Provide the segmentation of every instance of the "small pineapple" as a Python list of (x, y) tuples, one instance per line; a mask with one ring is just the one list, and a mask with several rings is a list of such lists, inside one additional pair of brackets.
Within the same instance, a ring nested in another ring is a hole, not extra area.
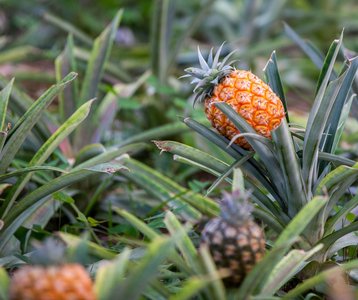
[[(217, 129), (219, 133), (231, 140), (240, 132), (233, 124), (214, 104), (217, 102), (225, 102), (231, 106), (239, 114), (255, 129), (257, 133), (267, 138), (271, 138), (271, 131), (278, 127), (285, 115), (284, 108), (282, 102), (269, 86), (256, 76), (249, 71), (235, 69), (231, 66), (234, 61), (228, 62), (229, 57), (234, 53), (232, 52), (224, 58), (222, 62), (218, 61), (222, 47), (221, 45), (214, 58), (211, 50), (207, 63), (198, 48), (198, 52), (201, 68), (186, 68), (184, 77), (193, 77), (192, 83), (196, 84), (194, 91), (196, 101), (204, 102), (206, 115), (213, 127)], [(235, 140), (235, 143), (247, 150), (252, 149), (245, 138), (241, 137)]]
[[(10, 300), (96, 300), (92, 281), (84, 267), (77, 263), (59, 263), (59, 260), (63, 258), (63, 249), (62, 245), (56, 245), (52, 242), (47, 242), (40, 249), (36, 251), (35, 255), (32, 259), (39, 264), (41, 260), (41, 265), (30, 265), (22, 267), (15, 272), (11, 279), (10, 286)], [(56, 257), (56, 261), (55, 265), (53, 259)]]
[(226, 193), (221, 202), (221, 216), (213, 219), (207, 223), (202, 233), (202, 243), (207, 245), (219, 270), (229, 271), (230, 275), (223, 280), (227, 285), (236, 285), (240, 284), (246, 275), (263, 256), (265, 251), (265, 240), (263, 232), (259, 226), (253, 220), (251, 214), (253, 208), (248, 199), (248, 194), (235, 190), (232, 194)]

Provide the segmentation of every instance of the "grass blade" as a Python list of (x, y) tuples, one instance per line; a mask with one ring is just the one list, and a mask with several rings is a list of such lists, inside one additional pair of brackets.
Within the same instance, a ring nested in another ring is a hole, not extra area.
[[(324, 246), (322, 250), (322, 256), (326, 256), (325, 255), (329, 248), (333, 246), (336, 241), (348, 234), (358, 231), (358, 221), (350, 224), (326, 236), (317, 243), (321, 244), (325, 245)], [(356, 245), (356, 241), (352, 240), (353, 245)], [(337, 251), (339, 250), (341, 249), (337, 249)]]
[[(228, 146), (230, 142), (229, 140), (222, 136), (209, 129), (205, 126), (196, 121), (189, 118), (184, 119), (184, 123), (189, 127), (216, 145), (227, 153), (235, 159), (239, 159), (246, 155), (248, 151), (246, 151), (234, 144)], [(268, 173), (253, 159), (249, 159), (249, 161), (243, 164), (242, 169), (258, 180), (276, 199), (280, 197), (274, 185), (267, 179)]]
[(169, 152), (172, 154), (181, 156), (200, 164), (204, 165), (208, 168), (215, 170), (221, 173), (225, 172), (229, 165), (213, 156), (205, 152), (190, 146), (174, 141), (153, 141), (156, 146), (163, 152)]
[(199, 277), (191, 277), (186, 280), (185, 283), (178, 293), (177, 293), (173, 296), (170, 297), (169, 300), (189, 300), (198, 295), (200, 291), (201, 290), (207, 285), (209, 284), (209, 280)]
[(234, 169), (239, 167), (249, 159), (252, 157), (253, 157), (253, 153), (249, 153), (248, 155), (239, 160), (235, 162), (223, 173), (219, 176), (211, 186), (207, 189), (206, 194), (207, 195), (209, 195), (215, 188), (219, 186), (219, 184), (223, 182), (230, 174), (234, 172)]

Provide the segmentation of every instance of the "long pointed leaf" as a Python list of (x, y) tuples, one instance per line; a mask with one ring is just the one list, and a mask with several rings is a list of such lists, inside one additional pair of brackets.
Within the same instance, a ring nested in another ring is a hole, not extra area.
[(255, 291), (259, 291), (264, 286), (269, 274), (272, 270), (282, 258), (292, 244), (293, 244), (313, 218), (327, 202), (327, 199), (321, 197), (317, 197), (304, 206), (301, 210), (286, 227), (280, 235), (273, 246), (272, 250), (268, 253), (260, 263), (256, 265), (249, 275), (247, 276), (242, 284), (238, 294), (241, 299), (245, 299)]
[(285, 111), (285, 112), (287, 123), (290, 123), (289, 118), (287, 104), (285, 98), (283, 89), (280, 77), (278, 70), (276, 55), (276, 51), (273, 51), (265, 67), (264, 66), (264, 70), (268, 83), (277, 96), (279, 97), (283, 104)]
[[(28, 165), (30, 167), (43, 164), (47, 159), (64, 139), (72, 132), (76, 129), (79, 124), (87, 117), (90, 111), (93, 100), (84, 104), (55, 132), (37, 152), (31, 160)], [(22, 176), (11, 189), (7, 197), (3, 207), (6, 208), (1, 210), (2, 216), (4, 218), (11, 208), (15, 200), (21, 192), (24, 187), (31, 177), (31, 174), (27, 174)]]
[(172, 212), (168, 211), (165, 217), (164, 222), (169, 232), (173, 236), (179, 233), (180, 238), (175, 240), (176, 245), (180, 251), (180, 252), (187, 264), (193, 268), (194, 272), (200, 274), (202, 270), (198, 262), (198, 254), (196, 249), (190, 238), (187, 233), (187, 231), (180, 223), (176, 217)]
[[(287, 200), (285, 196), (281, 194), (284, 189), (284, 184), (282, 174), (279, 164), (274, 154), (275, 151), (272, 143), (268, 138), (266, 143), (262, 143), (255, 140), (250, 137), (246, 137), (246, 138), (260, 158), (261, 162), (265, 165), (267, 171), (271, 176), (271, 178), (275, 180), (271, 183), (276, 186), (278, 191), (281, 191), (280, 197), (275, 200), (279, 201), (282, 207), (287, 207)], [(254, 129), (247, 123), (245, 119), (240, 116), (231, 106), (223, 102), (219, 102), (215, 104), (217, 108), (221, 110), (233, 123), (242, 133), (256, 133)]]
[(157, 238), (150, 243), (147, 249), (147, 252), (138, 265), (133, 268), (130, 275), (128, 276), (126, 280), (117, 287), (117, 295), (120, 295), (120, 299), (129, 299), (133, 300), (140, 299), (140, 297), (143, 293), (152, 280), (157, 276), (157, 270), (164, 259), (170, 254), (173, 249), (173, 239), (169, 239)]
[(40, 118), (42, 113), (60, 91), (68, 85), (72, 81), (76, 78), (77, 74), (73, 73), (69, 73), (59, 84), (53, 86), (44, 93), (29, 109), (25, 114), (18, 122), (15, 127), (10, 133), (2, 152), (0, 154), (0, 174), (4, 173), (24, 141), (32, 128)]
[[(344, 126), (346, 120), (348, 115), (346, 117), (343, 121), (341, 117), (342, 116), (343, 108), (348, 99), (349, 93), (358, 68), (358, 57), (350, 61), (350, 67), (345, 71), (344, 79), (340, 88), (333, 106), (332, 111), (326, 123), (329, 124), (329, 127), (326, 126), (325, 132), (327, 135), (324, 146), (321, 151), (329, 153), (334, 153), (336, 149), (337, 143), (343, 130)], [(326, 164), (324, 164), (320, 167), (323, 169)], [(338, 127), (340, 129), (338, 132)]]
[(274, 295), (279, 289), (299, 272), (304, 266), (304, 261), (306, 260), (322, 249), (323, 245), (318, 245), (311, 250), (306, 252), (302, 250), (293, 250), (286, 255), (277, 265), (272, 271), (267, 280), (260, 293), (260, 296), (266, 297)]
[(347, 271), (358, 268), (358, 259), (349, 262), (341, 265), (338, 267), (331, 268), (328, 270), (320, 273), (308, 279), (307, 279), (302, 283), (297, 286), (293, 289), (288, 292), (282, 299), (288, 300), (295, 299), (300, 295), (311, 289), (319, 284), (324, 282), (328, 277), (330, 274), (334, 274), (342, 268), (343, 270)]
[(131, 252), (129, 249), (124, 249), (118, 257), (114, 260), (109, 263), (104, 265), (100, 267), (96, 274), (95, 287), (96, 294), (98, 295), (98, 300), (110, 300), (114, 299), (118, 297), (117, 290), (118, 282), (125, 279), (127, 269), (129, 266), (129, 260)]
[(101, 34), (95, 41), (93, 47), (91, 55), (86, 71), (83, 84), (81, 89), (80, 100), (80, 104), (82, 104), (89, 99), (93, 99), (97, 96), (98, 86), (102, 77), (104, 69), (104, 66), (109, 57), (113, 43), (114, 38), (122, 16), (123, 10), (119, 10), (115, 16), (112, 22)]
[[(92, 99), (97, 97), (99, 85), (103, 75), (105, 65), (108, 60), (114, 40), (121, 18), (123, 11), (119, 10), (112, 22), (95, 41), (88, 64), (86, 71), (85, 76), (81, 90), (79, 101), (80, 106), (89, 99)], [(78, 150), (87, 144), (93, 142), (92, 137), (94, 129), (97, 124), (93, 124), (91, 116), (89, 120), (84, 122), (76, 132), (75, 139), (75, 146)]]
[[(69, 35), (67, 41), (64, 51), (55, 59), (56, 77), (58, 82), (66, 74), (72, 71), (77, 72), (77, 68), (75, 59), (74, 54), (74, 43), (72, 35)], [(78, 106), (76, 102), (79, 98), (78, 91), (78, 84), (75, 80), (74, 84), (67, 88), (61, 93), (59, 95), (59, 105), (61, 120), (64, 121), (75, 111)]]
[(311, 198), (312, 192), (312, 185), (314, 182), (317, 169), (317, 163), (319, 147), (323, 132), (329, 115), (339, 90), (337, 87), (341, 86), (342, 82), (342, 77), (332, 82), (327, 86), (333, 70), (334, 64), (338, 54), (342, 41), (343, 35), (341, 35), (340, 40), (333, 42), (329, 51), (334, 53), (328, 56), (330, 59), (324, 62), (329, 65), (328, 66), (320, 87), (317, 94), (311, 111), (307, 123), (304, 141), (303, 150), (302, 171), (304, 182), (306, 186), (307, 196)]
[(123, 168), (123, 165), (113, 161), (112, 163), (99, 165), (95, 167), (91, 168), (73, 171), (67, 174), (61, 176), (55, 179), (35, 190), (23, 198), (19, 203), (4, 219), (4, 227), (0, 233), (0, 252), (3, 249), (8, 241), (16, 231), (30, 215), (50, 199), (48, 196), (55, 192), (60, 190), (70, 185), (97, 174), (100, 173), (110, 174)]
[(291, 217), (295, 216), (297, 213), (308, 201), (305, 188), (303, 181), (301, 170), (298, 158), (295, 151), (293, 141), (287, 124), (285, 120), (282, 120), (281, 125), (272, 132), (272, 137), (275, 143), (275, 148), (276, 148), (280, 163), (280, 165), (285, 183), (287, 199), (288, 213)]
[(5, 143), (5, 141), (7, 134), (7, 126), (5, 126), (5, 125), (7, 110), (8, 103), (14, 80), (13, 78), (1, 91), (0, 94), (0, 154)]

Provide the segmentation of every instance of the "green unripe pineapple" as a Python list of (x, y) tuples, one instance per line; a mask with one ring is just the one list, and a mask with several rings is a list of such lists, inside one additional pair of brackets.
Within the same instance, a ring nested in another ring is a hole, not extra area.
[(253, 207), (248, 200), (248, 195), (236, 190), (233, 194), (225, 193), (221, 203), (221, 213), (220, 217), (214, 218), (207, 223), (202, 233), (202, 242), (208, 246), (216, 265), (218, 269), (228, 271), (230, 275), (223, 280), (228, 285), (239, 285), (245, 277), (251, 270), (257, 262), (261, 260), (265, 252), (265, 240), (263, 231), (259, 225), (255, 223), (251, 215)]

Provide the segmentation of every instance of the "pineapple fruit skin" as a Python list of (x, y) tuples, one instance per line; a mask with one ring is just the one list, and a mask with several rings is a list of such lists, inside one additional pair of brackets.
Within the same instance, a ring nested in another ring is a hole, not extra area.
[(231, 224), (219, 217), (208, 222), (202, 233), (202, 244), (208, 245), (211, 254), (218, 270), (222, 270), (229, 271), (230, 275), (223, 279), (224, 283), (229, 286), (236, 286), (240, 284), (248, 273), (252, 270), (256, 263), (260, 261), (264, 255), (265, 251), (265, 238), (262, 230), (254, 221), (250, 219), (246, 221), (239, 226)]
[(52, 266), (48, 267), (36, 266), (25, 266), (15, 272), (11, 280), (10, 287), (10, 300), (95, 300), (96, 298), (91, 279), (84, 268), (78, 264), (69, 264), (61, 266)]
[[(216, 102), (225, 102), (231, 106), (239, 114), (255, 129), (257, 133), (267, 138), (271, 138), (271, 131), (278, 127), (285, 115), (284, 108), (282, 102), (276, 94), (272, 91), (270, 87), (255, 75), (249, 71), (241, 70), (233, 70), (230, 74), (224, 77), (214, 88), (210, 96), (205, 99), (205, 113), (214, 128), (221, 134), (230, 140), (240, 132), (234, 125), (214, 104)], [(251, 146), (243, 136), (235, 140), (235, 143), (247, 150), (251, 150)]]

